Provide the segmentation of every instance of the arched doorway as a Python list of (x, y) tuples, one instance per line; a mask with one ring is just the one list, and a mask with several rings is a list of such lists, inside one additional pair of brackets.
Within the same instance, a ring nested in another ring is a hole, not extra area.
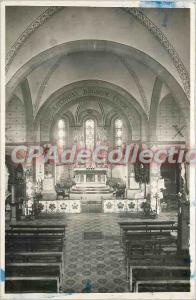
[(178, 163), (172, 164), (167, 161), (161, 165), (161, 176), (164, 180), (165, 187), (164, 194), (164, 201), (167, 202), (167, 210), (171, 211), (172, 210), (177, 210), (178, 208), (178, 194), (180, 191), (180, 173), (181, 165)]

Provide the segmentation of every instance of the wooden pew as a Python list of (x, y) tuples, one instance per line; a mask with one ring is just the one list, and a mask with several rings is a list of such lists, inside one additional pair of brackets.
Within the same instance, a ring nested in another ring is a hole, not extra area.
[(178, 254), (166, 255), (156, 255), (149, 253), (150, 254), (142, 255), (133, 255), (129, 257), (127, 257), (126, 262), (126, 272), (127, 280), (129, 281), (130, 270), (130, 266), (177, 266), (182, 266), (191, 268), (190, 267), (190, 262), (187, 256), (182, 255)]
[(29, 230), (28, 229), (40, 230), (44, 229), (43, 230), (47, 229), (52, 230), (59, 229), (63, 230), (65, 236), (65, 230), (67, 226), (66, 224), (44, 224), (46, 225), (42, 224), (30, 224), (26, 223), (24, 224), (11, 224), (8, 226), (12, 229), (10, 230), (17, 229)]
[(57, 262), (61, 263), (63, 269), (64, 264), (64, 261), (63, 252), (29, 252), (31, 251), (25, 252), (18, 252), (12, 251), (14, 252), (6, 252), (5, 255), (5, 259), (6, 263), (17, 262)]
[(177, 240), (175, 237), (171, 236), (170, 232), (128, 232), (126, 235), (126, 241), (125, 239), (124, 244), (125, 256), (127, 256), (132, 255), (134, 249), (140, 251), (144, 254), (145, 254), (145, 250), (149, 251), (149, 250), (155, 253), (160, 253), (163, 246), (167, 246), (167, 245), (171, 246), (172, 244), (176, 244)]
[(6, 274), (8, 274), (8, 276), (15, 274), (17, 275), (28, 276), (34, 275), (34, 277), (36, 273), (36, 276), (40, 275), (44, 273), (44, 275), (52, 275), (59, 276), (59, 279), (62, 278), (63, 272), (62, 264), (59, 262), (16, 262), (12, 263), (6, 263)]
[[(33, 277), (11, 276), (7, 276), (5, 280), (5, 289), (7, 293), (13, 293), (18, 292), (20, 293), (24, 291), (27, 292), (38, 292), (37, 286), (33, 288), (30, 289), (32, 290), (25, 290), (25, 286), (26, 286), (27, 282), (33, 282), (31, 281), (38, 282), (46, 283), (49, 282), (55, 282), (56, 286), (55, 291), (50, 291), (53, 292), (59, 293), (60, 286), (59, 281), (59, 277), (57, 276), (37, 276)], [(14, 288), (13, 284), (16, 282), (20, 282), (23, 284), (21, 284), (19, 289)], [(48, 293), (48, 290), (44, 291)], [(39, 291), (42, 292), (43, 292), (43, 290)], [(11, 288), (10, 286), (11, 283)], [(25, 284), (24, 283), (25, 281)], [(51, 284), (50, 285), (51, 287)]]
[(52, 276), (53, 277), (58, 278), (57, 287), (59, 291), (59, 287), (62, 283), (63, 277), (63, 270), (64, 270), (62, 265), (61, 262), (44, 262), (46, 263), (40, 262), (19, 262), (15, 263), (6, 263), (6, 280), (8, 280), (8, 277), (12, 282), (13, 278), (27, 277), (26, 281), (27, 280), (32, 280), (32, 278), (37, 278), (37, 281), (45, 281), (45, 280), (48, 276)]
[[(55, 225), (49, 229), (50, 228), (43, 228), (47, 226), (48, 225), (43, 225), (41, 228), (36, 225), (32, 225), (30, 229), (28, 225), (25, 229), (25, 225), (15, 225), (11, 227), (11, 229), (6, 230), (6, 247), (8, 251), (14, 247), (17, 250), (22, 250), (22, 246), (27, 248), (27, 250), (31, 251), (35, 251), (41, 249), (41, 244), (44, 251), (44, 246), (46, 251), (49, 245), (51, 249), (58, 251), (62, 251), (65, 237), (65, 226), (61, 224), (59, 228), (55, 228)], [(19, 228), (16, 227), (19, 226)]]
[(62, 238), (51, 236), (43, 236), (45, 237), (39, 236), (19, 236), (15, 237), (11, 236), (7, 237), (6, 235), (5, 242), (6, 251), (10, 251), (14, 250), (19, 252), (24, 251), (24, 249), (27, 251), (46, 251), (50, 250), (51, 252), (58, 251), (62, 252), (63, 250), (64, 245), (64, 241)]
[(146, 230), (148, 226), (174, 226), (176, 225), (176, 221), (160, 221), (154, 220), (156, 221), (124, 221), (118, 222), (119, 225), (121, 229), (128, 227), (126, 226), (130, 227), (137, 226), (142, 226), (146, 227)]
[(150, 225), (170, 225), (168, 226), (175, 225), (176, 223), (176, 221), (170, 220), (166, 221), (168, 220), (163, 221), (155, 220), (150, 220), (146, 221), (121, 221), (117, 223), (121, 226), (126, 225), (134, 225), (132, 226), (139, 225), (143, 225), (141, 226), (145, 225), (146, 227)]
[[(170, 266), (172, 265), (166, 266), (153, 266), (148, 265), (146, 266), (130, 266), (130, 273), (129, 277), (130, 291), (131, 293), (133, 290), (134, 281), (136, 283), (134, 291), (137, 292), (138, 290), (138, 282), (143, 283), (148, 282), (152, 282), (153, 286), (153, 282), (157, 280), (162, 281), (166, 281), (166, 279), (175, 280), (179, 281), (180, 280), (184, 280), (188, 281), (190, 278), (190, 267), (188, 266)], [(146, 276), (147, 280), (145, 278)]]
[(6, 248), (11, 249), (13, 246), (15, 249), (20, 248), (20, 244), (27, 248), (29, 251), (34, 250), (36, 249), (38, 245), (43, 246), (43, 245), (52, 247), (52, 246), (56, 246), (59, 250), (55, 250), (58, 251), (62, 251), (63, 246), (65, 238), (64, 230), (63, 228), (57, 229), (56, 228), (46, 229), (33, 229), (25, 228), (27, 229), (22, 228), (18, 229), (13, 228), (5, 231), (5, 234)]
[(125, 222), (120, 221), (122, 222), (118, 222), (118, 223), (120, 227), (120, 231), (121, 243), (123, 244), (127, 232), (167, 232), (176, 231), (178, 230), (178, 226), (174, 224), (177, 222), (173, 221), (147, 221), (127, 222), (123, 221)]
[(26, 228), (28, 229), (6, 229), (5, 234), (8, 236), (21, 236), (19, 235), (26, 236), (59, 236), (63, 238), (65, 237), (64, 230), (62, 229), (55, 229), (57, 228), (49, 229), (40, 229), (38, 230), (30, 229)]
[(63, 257), (63, 251), (65, 236), (65, 232), (64, 228), (29, 228), (19, 227), (19, 229), (15, 227), (6, 231), (6, 239), (5, 237), (6, 245), (6, 282), (11, 283), (15, 282), (32, 281), (42, 282), (55, 281), (56, 283), (56, 291), (59, 291), (59, 288), (62, 281), (64, 268)]
[[(177, 292), (176, 291), (174, 288), (174, 286), (178, 286), (181, 288), (181, 292), (189, 292), (190, 290), (190, 280), (155, 280), (153, 281), (137, 281), (135, 287), (134, 292), (137, 293), (139, 292), (139, 287), (146, 286), (151, 287), (151, 291), (155, 292), (155, 287), (156, 289), (158, 285), (159, 287), (162, 285), (167, 286), (167, 292), (168, 290), (168, 286), (172, 286), (173, 288), (173, 292)], [(183, 284), (183, 288), (182, 286)], [(142, 292), (144, 292), (143, 290)], [(159, 291), (160, 293), (160, 290)], [(178, 291), (179, 293), (179, 290)]]
[(61, 228), (65, 229), (67, 226), (67, 224), (55, 224), (57, 223), (53, 224), (34, 224), (30, 223), (32, 224), (27, 223), (21, 224), (23, 223), (12, 223), (8, 226), (10, 226), (10, 228), (22, 228), (26, 227), (31, 228), (38, 228), (36, 229), (45, 228)]

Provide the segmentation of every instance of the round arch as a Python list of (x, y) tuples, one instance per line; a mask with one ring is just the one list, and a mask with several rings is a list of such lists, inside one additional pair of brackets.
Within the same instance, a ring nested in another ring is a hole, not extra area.
[(84, 121), (85, 120), (91, 118), (95, 120), (96, 120), (97, 126), (102, 126), (103, 124), (102, 116), (101, 116), (100, 112), (94, 109), (88, 109), (90, 110), (81, 111), (78, 115), (77, 124), (78, 126), (82, 126), (82, 125)]
[(120, 112), (121, 114), (125, 116), (128, 121), (132, 126), (131, 127), (133, 130), (133, 139), (138, 140), (147, 136), (148, 135), (147, 128), (148, 120), (146, 115), (143, 109), (139, 104), (136, 99), (120, 87), (110, 83), (102, 81), (96, 80), (84, 80), (68, 85), (53, 93), (48, 99), (42, 107), (36, 117), (35, 122), (35, 128), (38, 127), (39, 122), (43, 122), (45, 125), (44, 116), (48, 121), (53, 120), (55, 115), (62, 111), (66, 108), (68, 111), (70, 105), (79, 101), (84, 97), (85, 99), (88, 97), (99, 101), (103, 100), (107, 102), (112, 104), (116, 111)]
[(189, 117), (189, 101), (183, 89), (176, 80), (161, 64), (156, 61), (151, 57), (145, 53), (135, 48), (119, 43), (106, 40), (96, 40), (92, 39), (90, 40), (78, 40), (65, 43), (56, 46), (46, 50), (34, 57), (20, 68), (14, 75), (7, 84), (7, 99), (10, 98), (14, 90), (20, 82), (26, 78), (31, 72), (46, 61), (55, 57), (57, 58), (62, 56), (63, 57), (72, 53), (95, 51), (102, 52), (111, 53), (118, 56), (120, 58), (124, 57), (134, 59), (140, 62), (152, 70), (156, 74), (158, 74), (160, 79), (167, 84), (172, 93), (178, 100), (181, 107), (185, 112), (186, 116)]
[[(183, 84), (186, 93), (189, 98), (190, 91), (190, 82), (189, 75), (179, 55), (176, 50), (168, 39), (166, 35), (161, 31), (161, 29), (154, 24), (151, 19), (146, 16), (143, 11), (137, 8), (120, 8), (128, 14), (133, 16), (143, 26), (158, 40), (162, 47), (167, 51), (173, 62), (174, 66), (175, 66)], [(66, 8), (62, 7), (49, 7), (28, 26), (14, 43), (11, 48), (8, 52), (6, 58), (6, 69), (7, 71), (18, 51), (21, 47), (32, 34), (55, 14)]]

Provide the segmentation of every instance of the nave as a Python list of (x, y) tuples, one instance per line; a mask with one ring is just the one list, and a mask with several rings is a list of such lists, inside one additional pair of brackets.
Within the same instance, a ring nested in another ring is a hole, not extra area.
[(7, 6), (6, 11), (6, 57), (5, 176), (5, 215), (6, 222), (5, 243), (5, 267), (6, 293), (81, 293), (152, 292), (189, 291), (190, 272), (189, 267), (190, 210), (191, 205), (190, 186), (190, 76), (190, 9), (128, 8), (113, 7), (19, 6)]
[[(20, 222), (7, 226), (6, 245), (6, 274), (7, 278), (6, 283), (7, 292), (16, 292), (22, 288), (25, 292), (50, 292), (73, 293), (104, 293), (139, 292), (137, 283), (140, 278), (148, 284), (141, 287), (141, 291), (189, 291), (189, 256), (185, 254), (177, 254), (176, 241), (177, 218), (175, 213), (161, 213), (158, 220), (144, 220), (135, 217), (131, 219), (124, 216), (113, 214), (77, 214), (62, 216), (57, 215), (32, 221)], [(57, 286), (48, 279), (49, 275), (59, 277), (54, 265), (61, 261), (62, 265)], [(65, 226), (65, 239), (60, 250), (57, 236), (61, 231), (56, 229)], [(144, 236), (151, 235), (150, 242), (146, 239), (144, 245), (139, 237), (142, 231), (142, 223), (150, 230), (145, 230)], [(39, 277), (38, 284), (33, 285), (28, 282), (28, 278)], [(153, 271), (152, 267), (156, 269), (156, 275), (149, 284), (150, 275)], [(47, 243), (47, 238), (56, 235), (56, 239), (50, 240), (51, 244)], [(129, 241), (128, 235), (134, 232), (134, 239)], [(140, 267), (140, 272), (133, 273), (135, 266)], [(58, 260), (57, 250), (63, 253), (62, 257)], [(163, 233), (166, 238), (161, 243)], [(123, 222), (127, 230), (123, 231)], [(152, 237), (156, 233), (156, 242)], [(153, 286), (153, 280), (159, 283)], [(24, 243), (17, 243), (18, 238)], [(39, 263), (44, 265), (39, 269)], [(24, 274), (27, 278), (23, 281)], [(27, 266), (31, 263), (31, 269)], [(134, 274), (130, 277), (130, 271)]]

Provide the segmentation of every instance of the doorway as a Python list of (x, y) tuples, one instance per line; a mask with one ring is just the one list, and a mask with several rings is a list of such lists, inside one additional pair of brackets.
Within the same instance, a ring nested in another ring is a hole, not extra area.
[(165, 185), (164, 196), (164, 201), (167, 202), (167, 208), (169, 211), (173, 210), (177, 210), (178, 206), (178, 193), (180, 190), (180, 164), (171, 164), (167, 162), (166, 162), (161, 165), (161, 176), (164, 180)]

